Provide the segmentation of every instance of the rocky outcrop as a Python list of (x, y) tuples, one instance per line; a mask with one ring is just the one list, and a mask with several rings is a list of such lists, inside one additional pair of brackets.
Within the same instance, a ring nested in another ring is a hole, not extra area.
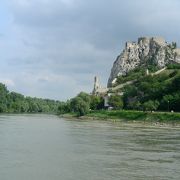
[(159, 37), (150, 37), (152, 38), (146, 37), (140, 37), (142, 38), (138, 38), (138, 42), (126, 42), (125, 48), (122, 52), (117, 58), (113, 65), (110, 76), (108, 82), (108, 87), (110, 87), (116, 82), (116, 78), (121, 75), (125, 75), (128, 71), (132, 70), (141, 65), (146, 66), (149, 64), (157, 65), (160, 69), (165, 67), (167, 64), (172, 63), (180, 63), (180, 49), (176, 49), (176, 43), (174, 43), (168, 44), (163, 38)]

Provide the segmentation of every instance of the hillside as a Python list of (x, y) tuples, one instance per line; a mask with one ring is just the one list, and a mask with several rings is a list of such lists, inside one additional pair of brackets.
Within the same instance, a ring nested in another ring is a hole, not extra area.
[(180, 65), (168, 65), (166, 70), (165, 70), (158, 74), (152, 74), (146, 75), (144, 69), (139, 68), (129, 72), (127, 75), (118, 77), (117, 80), (116, 85), (127, 82), (130, 80), (134, 80), (134, 82), (130, 85), (125, 86), (123, 89), (120, 89), (113, 93), (118, 93), (118, 91), (123, 91), (123, 95), (124, 109), (147, 110), (173, 111), (180, 111)]

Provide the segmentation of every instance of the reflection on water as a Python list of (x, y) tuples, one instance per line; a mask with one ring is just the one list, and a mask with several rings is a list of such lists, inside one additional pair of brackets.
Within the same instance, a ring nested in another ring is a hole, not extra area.
[(158, 180), (180, 179), (180, 129), (176, 128), (165, 128), (139, 127), (120, 125), (106, 122), (96, 121), (83, 121), (67, 120), (61, 119), (55, 116), (45, 115), (2, 115), (0, 118), (0, 180), (88, 180), (106, 180), (120, 179), (124, 180), (128, 179), (135, 180), (147, 179)]

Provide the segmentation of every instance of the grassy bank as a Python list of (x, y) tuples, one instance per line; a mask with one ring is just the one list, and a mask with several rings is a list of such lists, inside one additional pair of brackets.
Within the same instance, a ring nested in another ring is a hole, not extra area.
[(180, 113), (176, 113), (162, 112), (156, 112), (150, 113), (152, 112), (133, 111), (111, 111), (104, 110), (100, 111), (93, 111), (86, 115), (87, 117), (91, 117), (99, 119), (103, 119), (105, 120), (112, 119), (130, 121), (139, 121), (156, 122), (169, 122), (180, 123)]

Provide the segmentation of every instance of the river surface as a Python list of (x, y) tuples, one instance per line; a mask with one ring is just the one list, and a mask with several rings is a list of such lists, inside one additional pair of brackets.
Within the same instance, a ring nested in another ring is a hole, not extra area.
[(79, 120), (69, 120), (50, 115), (0, 115), (0, 180), (143, 180), (171, 180), (173, 179), (180, 180), (180, 128), (168, 128), (146, 127), (117, 124), (110, 122)]

